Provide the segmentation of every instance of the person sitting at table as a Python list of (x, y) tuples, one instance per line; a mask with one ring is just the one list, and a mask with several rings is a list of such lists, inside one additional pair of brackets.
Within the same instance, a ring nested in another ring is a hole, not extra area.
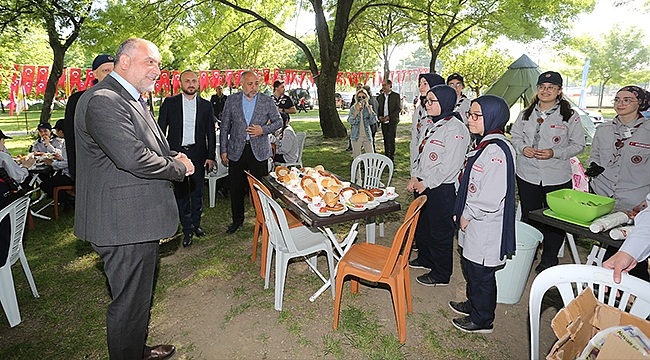
[[(27, 180), (29, 173), (27, 169), (31, 167), (35, 162), (34, 157), (27, 157), (20, 165), (15, 161), (9, 153), (5, 145), (5, 139), (11, 139), (11, 137), (6, 135), (0, 129), (0, 209), (4, 209), (8, 205), (19, 197), (25, 192), (21, 190), (22, 184)], [(11, 226), (9, 216), (6, 216), (0, 223), (0, 267), (5, 264), (9, 248)]]
[[(46, 158), (43, 162), (47, 165), (51, 165), (55, 172), (54, 175), (43, 180), (39, 187), (50, 197), (53, 197), (53, 188), (60, 186), (65, 186), (74, 184), (69, 172), (67, 154), (64, 138), (65, 138), (64, 129), (64, 120), (62, 119), (56, 122), (55, 127), (57, 138), (61, 140), (61, 152), (55, 152), (52, 159)], [(61, 191), (60, 198), (61, 203), (67, 203), (71, 201), (71, 199), (67, 192)]]
[(297, 138), (294, 130), (289, 123), (291, 118), (285, 116), (283, 119), (283, 126), (271, 140), (271, 142), (275, 144), (276, 151), (274, 157), (274, 162), (287, 163), (293, 163), (298, 160), (299, 146)]
[(450, 301), (449, 306), (456, 312), (466, 316), (452, 320), (452, 324), (461, 331), (475, 333), (492, 333), (495, 316), (497, 292), (496, 272), (499, 267), (505, 264), (507, 256), (515, 253), (515, 150), (504, 135), (504, 128), (510, 117), (509, 106), (501, 97), (490, 95), (484, 95), (472, 101), (468, 117), (468, 125), (470, 132), (476, 136), (477, 148), (468, 154), (454, 209), (454, 221), (459, 225), (458, 244), (462, 248), (461, 265), (467, 282), (466, 291), (467, 300), (462, 302)]
[(529, 212), (546, 207), (546, 194), (555, 190), (572, 188), (572, 172), (569, 159), (583, 152), (586, 146), (583, 128), (578, 114), (572, 110), (570, 103), (564, 99), (562, 89), (563, 81), (561, 75), (554, 71), (548, 71), (539, 75), (537, 83), (537, 92), (529, 106), (518, 117), (511, 129), (512, 143), (518, 155), (516, 161), (517, 185), (522, 213), (521, 220), (538, 228), (544, 234), (543, 249), (540, 262), (535, 269), (537, 274), (547, 268), (558, 264), (558, 253), (564, 241), (565, 234), (563, 230), (533, 222), (528, 217)]
[(416, 277), (417, 282), (426, 286), (445, 286), (449, 284), (453, 266), (453, 242), (455, 227), (452, 217), (456, 198), (456, 187), (459, 173), (462, 169), (470, 139), (469, 132), (454, 109), (457, 101), (456, 90), (446, 85), (440, 85), (430, 88), (424, 100), (428, 116), (423, 126), (414, 158), (414, 165), (411, 170), (411, 177), (406, 190), (426, 195), (427, 201), (421, 211), (414, 235), (418, 250), (418, 257), (410, 261), (409, 266), (413, 268), (430, 269), (429, 273)]
[[(590, 178), (590, 187), (592, 192), (600, 195), (614, 198), (618, 209), (630, 209), (638, 205), (650, 191), (650, 119), (644, 117), (640, 112), (650, 108), (650, 93), (643, 89), (636, 86), (627, 86), (622, 88), (617, 92), (613, 101), (615, 110), (617, 114), (615, 118), (600, 125), (596, 130), (593, 140), (586, 173)], [(629, 273), (650, 282), (647, 261), (643, 261)], [(605, 260), (615, 253), (616, 249), (608, 248), (605, 254)]]
[(52, 127), (50, 123), (40, 123), (37, 127), (39, 137), (32, 146), (31, 151), (37, 153), (53, 153), (58, 152), (60, 153), (63, 148), (63, 139), (59, 138), (52, 131)]
[[(603, 267), (614, 270), (613, 278), (615, 283), (620, 283), (621, 277), (621, 272), (629, 273), (639, 264), (645, 263), (647, 270), (647, 260), (650, 255), (650, 219), (650, 209), (646, 208), (634, 216), (634, 222), (635, 226), (634, 230), (615, 254), (603, 262)], [(646, 204), (650, 203), (650, 192), (646, 196)]]

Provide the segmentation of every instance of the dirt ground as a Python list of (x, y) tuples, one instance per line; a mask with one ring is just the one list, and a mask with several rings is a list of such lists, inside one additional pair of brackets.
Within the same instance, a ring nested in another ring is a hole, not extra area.
[[(531, 270), (525, 292), (518, 304), (512, 305), (498, 304), (493, 333), (485, 335), (465, 334), (455, 330), (450, 321), (457, 316), (446, 304), (451, 300), (464, 300), (465, 283), (460, 268), (458, 254), (455, 254), (455, 267), (450, 286), (433, 288), (420, 285), (414, 279), (426, 270), (411, 270), (414, 310), (407, 318), (407, 342), (394, 353), (384, 354), (373, 352), (372, 347), (381, 348), (376, 344), (361, 345), (368, 337), (379, 336), (396, 343), (397, 330), (390, 294), (386, 288), (362, 285), (359, 295), (352, 295), (346, 282), (341, 309), (350, 313), (359, 310), (366, 316), (366, 322), (377, 325), (378, 332), (362, 334), (349, 327), (359, 324), (345, 324), (346, 316), (342, 315), (340, 329), (336, 331), (332, 329), (333, 301), (329, 290), (312, 303), (308, 299), (322, 283), (301, 261), (289, 265), (282, 313), (273, 309), (273, 280), (270, 289), (263, 290), (263, 280), (256, 275), (242, 274), (225, 281), (208, 277), (194, 284), (176, 289), (153, 314), (150, 330), (150, 343), (173, 343), (179, 348), (175, 359), (281, 359), (345, 358), (480, 359), (529, 359), (528, 291), (535, 275)], [(550, 327), (550, 321), (562, 304), (557, 292), (550, 291), (545, 298), (542, 308), (540, 348), (544, 356), (556, 339)], [(191, 256), (202, 251), (200, 244), (182, 252), (178, 252), (162, 259), (161, 266), (174, 263), (177, 256)], [(379, 243), (390, 244), (398, 222), (389, 222), (387, 226), (386, 237), (377, 239)], [(326, 269), (326, 260), (322, 255), (319, 259), (319, 269)], [(560, 263), (573, 262), (568, 250)], [(259, 255), (256, 264), (250, 263), (256, 272), (259, 266)], [(366, 240), (362, 229), (357, 241)], [(248, 225), (241, 231), (248, 231)]]

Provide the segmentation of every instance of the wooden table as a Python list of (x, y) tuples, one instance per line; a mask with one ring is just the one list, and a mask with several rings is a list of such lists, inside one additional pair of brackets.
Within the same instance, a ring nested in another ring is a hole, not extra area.
[[(595, 240), (605, 245), (620, 248), (623, 242), (619, 240), (614, 240), (609, 237), (609, 231), (598, 233), (593, 233), (587, 228), (564, 221), (549, 217), (543, 214), (544, 209), (538, 209), (529, 213), (529, 219), (550, 226), (560, 229), (566, 232), (567, 239), (576, 265), (581, 263), (575, 242), (575, 237), (579, 236)], [(594, 247), (587, 259), (587, 265), (594, 262), (600, 265), (605, 252), (605, 247)]]
[[(381, 215), (401, 210), (400, 204), (393, 200), (384, 202), (375, 208), (362, 211), (353, 211), (348, 209), (346, 212), (340, 215), (320, 216), (310, 210), (307, 203), (299, 198), (299, 197), (270, 176), (265, 176), (260, 181), (269, 188), (273, 196), (283, 201), (286, 207), (305, 224), (312, 227), (327, 227), (333, 225), (365, 218), (368, 225), (374, 225), (375, 217)], [(374, 226), (367, 226), (366, 237), (368, 242), (373, 243), (375, 242)]]

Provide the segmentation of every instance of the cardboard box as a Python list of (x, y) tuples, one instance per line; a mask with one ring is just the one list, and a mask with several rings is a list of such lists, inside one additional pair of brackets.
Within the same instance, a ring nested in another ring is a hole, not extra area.
[[(546, 359), (574, 359), (581, 354), (591, 338), (601, 330), (618, 325), (633, 325), (639, 328), (645, 335), (650, 337), (650, 322), (620, 310), (616, 308), (599, 302), (594, 295), (591, 288), (587, 288), (577, 297), (557, 313), (551, 323), (553, 329), (558, 339)], [(597, 359), (644, 359), (643, 355), (629, 345), (622, 341), (613, 341), (605, 343)]]

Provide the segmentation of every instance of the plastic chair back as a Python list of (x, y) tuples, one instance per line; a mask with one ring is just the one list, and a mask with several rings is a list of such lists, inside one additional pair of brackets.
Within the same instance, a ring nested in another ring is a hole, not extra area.
[(283, 251), (290, 253), (297, 253), (298, 251), (289, 230), (289, 228), (285, 214), (280, 205), (268, 194), (260, 187), (256, 183), (254, 186), (257, 190), (264, 216), (265, 223), (269, 232), (269, 242)]
[(529, 315), (531, 331), (530, 337), (531, 359), (539, 359), (539, 333), (541, 306), (542, 299), (547, 290), (553, 287), (557, 288), (565, 305), (579, 295), (585, 288), (590, 287), (599, 301), (646, 320), (650, 312), (650, 284), (623, 272), (620, 284), (613, 283), (613, 270), (590, 265), (568, 264), (554, 266), (543, 271), (534, 280), (530, 290), (529, 309)]
[(401, 255), (402, 255), (401, 260), (408, 262), (408, 255), (410, 252), (414, 236), (417, 223), (419, 218), (420, 212), (427, 199), (426, 195), (421, 195), (411, 203), (406, 213), (403, 223), (398, 229), (392, 244), (391, 249), (382, 272), (382, 277), (389, 277), (397, 265)]
[(10, 326), (13, 327), (20, 323), (21, 319), (18, 306), (13, 279), (11, 271), (11, 266), (20, 260), (34, 297), (39, 297), (24, 251), (22, 240), (27, 217), (29, 210), (29, 195), (25, 195), (12, 203), (0, 211), (0, 221), (9, 216), (11, 228), (10, 233), (10, 245), (7, 258), (5, 264), (0, 269), (0, 301), (9, 321)]
[[(388, 178), (384, 186), (389, 186), (392, 179), (394, 165), (392, 160), (385, 155), (374, 153), (365, 153), (356, 157), (353, 161), (351, 167), (351, 182), (355, 183), (365, 188), (377, 188), (381, 186), (381, 181), (384, 170), (387, 168), (388, 172)], [(362, 174), (362, 179), (357, 179), (358, 174)]]

